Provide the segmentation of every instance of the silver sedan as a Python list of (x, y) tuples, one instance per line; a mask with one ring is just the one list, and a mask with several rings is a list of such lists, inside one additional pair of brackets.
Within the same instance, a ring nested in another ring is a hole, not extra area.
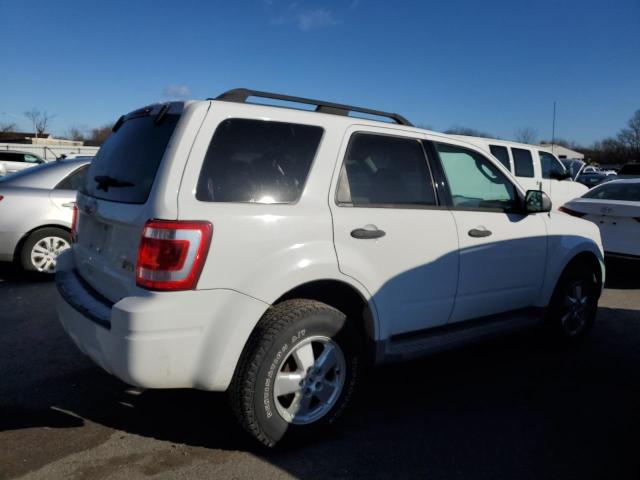
[(70, 247), (71, 239), (70, 232), (77, 189), (83, 184), (89, 162), (86, 158), (81, 160), (61, 160), (40, 165), (0, 178), (0, 261), (19, 261), (26, 270), (53, 273), (55, 269), (56, 259), (61, 252)]

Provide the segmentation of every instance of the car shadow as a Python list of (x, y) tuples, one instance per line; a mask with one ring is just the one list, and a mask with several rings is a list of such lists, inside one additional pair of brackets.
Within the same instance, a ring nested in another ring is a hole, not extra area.
[[(340, 423), (320, 436), (282, 444), (271, 450), (261, 447), (239, 428), (223, 395), (189, 390), (154, 390), (138, 392), (98, 368), (73, 348), (60, 327), (50, 339), (61, 358), (41, 358), (38, 352), (13, 347), (16, 354), (52, 364), (44, 377), (26, 370), (0, 388), (2, 403), (0, 410), (0, 431), (39, 427), (74, 428), (87, 421), (132, 434), (205, 449), (242, 450), (299, 478), (625, 478), (640, 471), (635, 445), (628, 435), (640, 429), (640, 393), (636, 387), (640, 382), (637, 348), (640, 332), (636, 311), (601, 308), (593, 333), (584, 342), (569, 349), (551, 347), (539, 333), (521, 334), (416, 361), (373, 368), (363, 380), (360, 392)], [(31, 395), (36, 384), (38, 395)]]

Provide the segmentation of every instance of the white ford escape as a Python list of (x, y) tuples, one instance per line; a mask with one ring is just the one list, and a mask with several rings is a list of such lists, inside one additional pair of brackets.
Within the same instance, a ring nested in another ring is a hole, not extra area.
[[(57, 275), (58, 313), (64, 327), (80, 349), (108, 371), (132, 385), (150, 388), (191, 388), (229, 392), (236, 415), (245, 428), (265, 445), (273, 445), (285, 435), (304, 433), (334, 421), (347, 404), (364, 365), (419, 356), (524, 327), (543, 324), (559, 338), (571, 340), (584, 336), (594, 318), (604, 276), (602, 247), (596, 225), (550, 210), (550, 200), (540, 191), (523, 192), (506, 168), (463, 140), (415, 128), (398, 115), (330, 103), (236, 89), (213, 100), (169, 103), (142, 108), (122, 117), (90, 167), (86, 183), (78, 195), (74, 247), (59, 257)], [(314, 112), (281, 106), (283, 101), (314, 105)], [(248, 103), (254, 97), (281, 102), (279, 107)], [(390, 122), (354, 118), (358, 113)]]

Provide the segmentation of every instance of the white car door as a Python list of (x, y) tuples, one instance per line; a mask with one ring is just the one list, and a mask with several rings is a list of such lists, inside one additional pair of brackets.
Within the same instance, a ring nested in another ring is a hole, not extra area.
[(340, 156), (338, 181), (330, 193), (329, 202), (333, 218), (335, 248), (341, 272), (360, 282), (371, 293), (380, 321), (380, 334), (382, 338), (445, 324), (451, 315), (458, 276), (458, 243), (457, 232), (452, 214), (447, 208), (439, 205), (422, 139), (394, 129), (354, 126), (347, 131)]
[(521, 211), (519, 193), (512, 181), (494, 164), (480, 153), (454, 144), (435, 142), (435, 146), (451, 197), (451, 209), (458, 229), (459, 247), (459, 282), (451, 322), (458, 322), (531, 306), (538, 298), (542, 285), (545, 268), (547, 243), (546, 226), (541, 214), (524, 215)]

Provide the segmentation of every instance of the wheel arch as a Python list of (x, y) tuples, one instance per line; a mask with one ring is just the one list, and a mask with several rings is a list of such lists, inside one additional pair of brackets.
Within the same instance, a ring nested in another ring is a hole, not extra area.
[(22, 236), (16, 244), (13, 254), (13, 261), (17, 261), (21, 254), (22, 249), (29, 236), (39, 230), (47, 228), (57, 228), (65, 231), (70, 234), (71, 230), (69, 226), (63, 224), (53, 223), (48, 223), (50, 224), (45, 224), (34, 227), (22, 235)]
[(604, 276), (604, 264), (601, 256), (590, 250), (581, 250), (568, 257), (567, 259), (559, 270), (551, 286), (546, 293), (544, 301), (545, 306), (548, 305), (564, 273), (577, 264), (586, 264), (594, 271), (599, 293), (602, 290), (605, 277)]
[(298, 298), (309, 299), (319, 301), (335, 308), (343, 312), (361, 334), (368, 344), (372, 344), (378, 336), (378, 327), (377, 316), (374, 304), (366, 299), (365, 295), (353, 285), (342, 280), (332, 279), (320, 279), (306, 282), (290, 289), (271, 303), (275, 305), (289, 299)]

